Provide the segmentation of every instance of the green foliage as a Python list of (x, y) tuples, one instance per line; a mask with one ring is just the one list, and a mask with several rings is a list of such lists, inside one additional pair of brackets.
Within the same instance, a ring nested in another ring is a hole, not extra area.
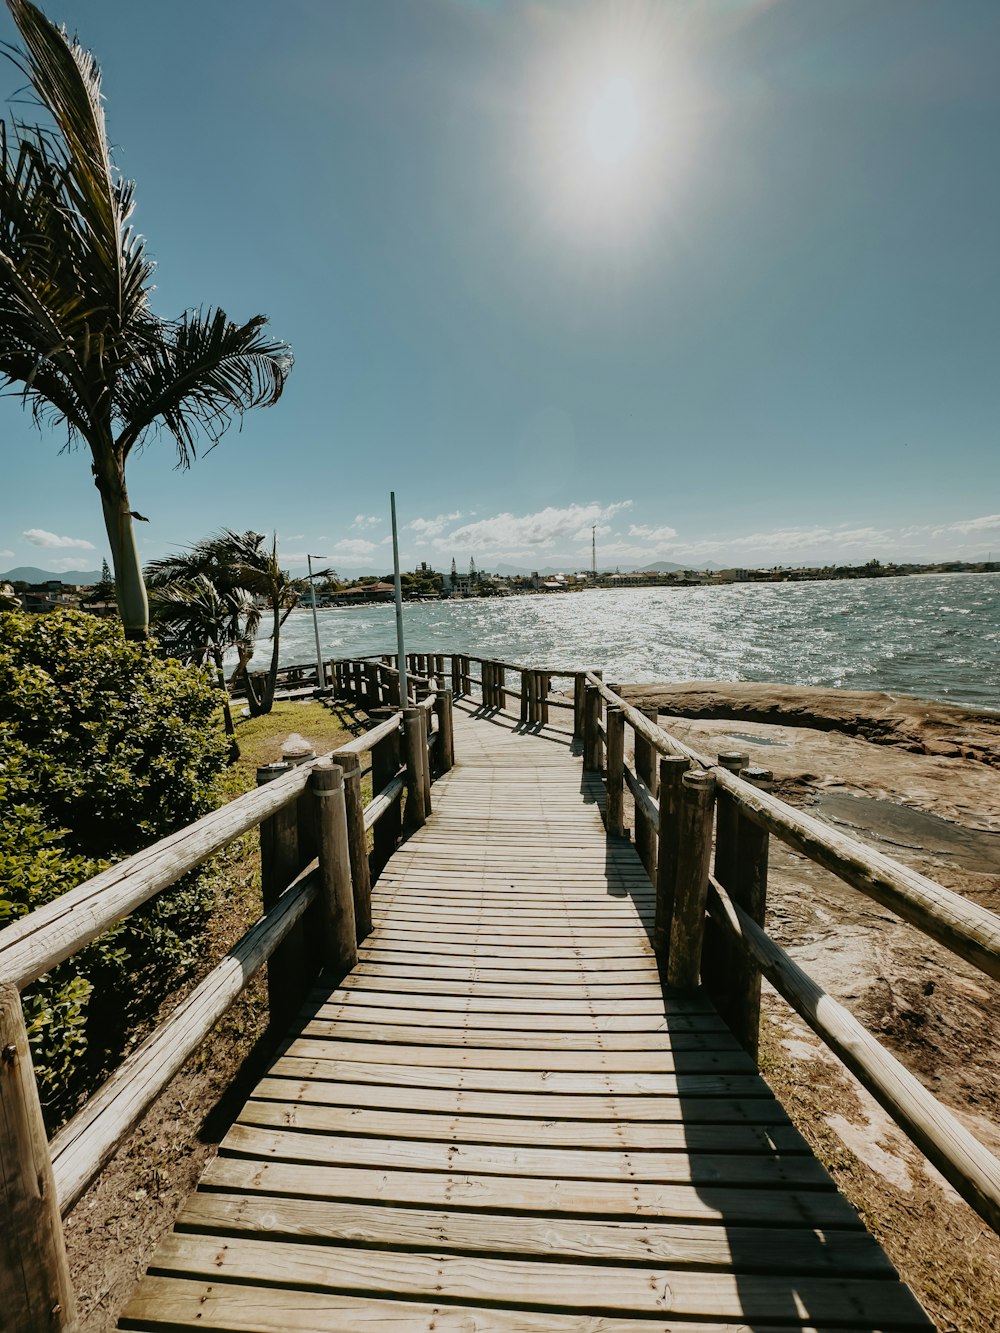
[[(218, 694), (202, 671), (158, 658), (144, 645), (125, 641), (120, 624), (71, 611), (46, 616), (0, 615), (0, 806), (0, 927), (30, 912), (118, 860), (200, 817), (218, 804), (227, 749), (218, 728)], [(25, 1008), (42, 1097), (51, 1121), (63, 1117), (121, 1050), (129, 1028), (197, 956), (200, 934), (213, 900), (210, 876), (196, 872), (57, 968), (25, 993)]]

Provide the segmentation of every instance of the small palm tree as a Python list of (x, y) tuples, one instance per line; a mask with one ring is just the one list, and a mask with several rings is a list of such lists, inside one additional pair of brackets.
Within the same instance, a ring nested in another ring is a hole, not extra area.
[[(160, 646), (169, 654), (196, 665), (214, 667), (222, 697), (226, 735), (232, 738), (231, 757), (235, 759), (239, 755), (224, 669), (226, 653), (236, 647), (242, 659), (252, 656), (254, 639), (260, 621), (260, 611), (251, 595), (239, 587), (218, 585), (205, 573), (170, 578), (165, 572), (147, 569), (152, 616)], [(157, 562), (162, 567), (169, 561)]]
[(181, 468), (190, 465), (202, 434), (214, 446), (232, 420), (250, 408), (277, 402), (292, 364), (287, 346), (265, 337), (263, 315), (238, 325), (221, 310), (189, 311), (173, 322), (154, 316), (149, 301), (153, 264), (129, 222), (133, 207), (133, 185), (114, 169), (106, 134), (99, 68), (91, 55), (26, 0), (6, 0), (27, 50), (6, 47), (6, 54), (26, 76), (52, 126), (0, 121), (0, 386), (18, 384), (38, 426), (49, 421), (65, 427), (69, 444), (87, 443), (112, 554), (119, 607), (127, 637), (144, 638), (148, 633), (148, 603), (134, 537), (133, 518), (124, 471), (131, 452), (158, 426), (172, 436)]
[[(253, 716), (269, 713), (272, 708), (280, 657), (280, 632), (290, 611), (298, 605), (306, 586), (303, 580), (294, 579), (280, 567), (275, 534), (269, 543), (264, 535), (249, 530), (242, 533), (224, 530), (195, 544), (185, 552), (152, 562), (146, 568), (146, 577), (157, 598), (161, 589), (173, 585), (188, 586), (196, 579), (205, 578), (223, 601), (239, 594), (253, 601), (257, 616), (249, 630), (231, 636), (228, 646), (236, 649), (239, 661), (230, 679), (230, 687), (245, 675), (249, 709)], [(262, 608), (270, 611), (272, 651), (268, 672), (251, 672), (247, 669), (254, 653), (254, 636), (259, 624)], [(322, 577), (328, 571), (316, 571)]]

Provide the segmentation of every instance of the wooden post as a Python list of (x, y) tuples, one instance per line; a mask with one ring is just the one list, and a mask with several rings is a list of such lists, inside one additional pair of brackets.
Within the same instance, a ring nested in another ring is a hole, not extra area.
[(697, 768), (683, 774), (679, 828), (679, 850), (676, 873), (667, 970), (668, 985), (682, 990), (695, 990), (699, 984), (712, 834), (712, 816), (716, 781), (713, 774)]
[(381, 705), (381, 700), (379, 688), (379, 679), (376, 662), (368, 661), (365, 665), (365, 671), (366, 707), (368, 711)]
[(440, 654), (434, 656), (434, 670), (436, 682), (439, 691), (445, 689), (444, 656)]
[[(736, 951), (718, 924), (710, 918), (706, 919), (701, 971), (702, 981), (720, 1011), (727, 1006), (732, 972)], [(733, 886), (738, 854), (737, 841), (738, 809), (732, 797), (720, 789), (717, 794), (714, 869), (715, 878), (728, 890)], [(738, 773), (749, 763), (749, 756), (743, 752), (729, 751), (719, 753), (718, 767), (732, 773)]]
[(420, 708), (422, 734), (421, 751), (423, 794), (425, 816), (429, 816), (432, 812), (432, 795), (431, 791), (432, 783), (430, 749), (431, 721), (432, 713), (427, 707)]
[[(264, 912), (270, 909), (298, 874), (301, 869), (297, 801), (292, 801), (260, 824), (261, 881)], [(267, 981), (269, 1010), (272, 1023), (284, 1024), (300, 1002), (308, 981), (305, 959), (305, 935), (300, 921), (273, 953), (267, 965)], [(289, 771), (290, 764), (269, 764), (257, 769), (257, 785), (261, 786)]]
[(403, 710), (407, 795), (405, 821), (410, 829), (425, 825), (427, 814), (424, 800), (423, 761), (421, 755), (424, 739), (422, 716), (424, 710), (414, 706), (408, 706)]
[(584, 673), (575, 673), (574, 678), (574, 738), (583, 741), (585, 733), (585, 695), (586, 679)]
[(600, 771), (598, 726), (600, 710), (600, 698), (597, 687), (588, 682), (585, 686), (584, 713), (584, 769), (591, 772)]
[(359, 943), (371, 933), (371, 884), (367, 848), (367, 837), (364, 825), (364, 810), (361, 793), (360, 762), (358, 754), (334, 754), (330, 756), (332, 763), (342, 769), (347, 833), (354, 901), (354, 915)]
[[(375, 825), (373, 831), (374, 843), (370, 878), (376, 879), (395, 850), (400, 835), (402, 803), (398, 801), (391, 807)], [(375, 745), (372, 751), (372, 786), (374, 796), (382, 791), (396, 775), (400, 766), (401, 742), (400, 732), (396, 730)]]
[(495, 694), (495, 707), (501, 712), (505, 706), (506, 668), (502, 663), (495, 663), (495, 670), (494, 688)]
[(322, 912), (322, 953), (324, 965), (340, 977), (351, 971), (357, 960), (357, 934), (344, 777), (341, 767), (333, 763), (322, 762), (315, 767), (310, 776), (310, 785), (317, 803), (318, 855)]
[(530, 674), (527, 670), (522, 668), (519, 673), (519, 720), (522, 727), (526, 727), (528, 723), (529, 711), (529, 678)]
[(462, 693), (461, 656), (453, 653), (450, 658), (451, 683), (452, 693), (455, 698), (459, 697)]
[(542, 725), (547, 725), (549, 722), (549, 707), (548, 698), (551, 686), (551, 678), (549, 673), (541, 672), (539, 675), (539, 697), (540, 707), (539, 720)]
[[(657, 796), (658, 778), (657, 762), (658, 751), (636, 730), (634, 742), (634, 751), (636, 776), (643, 782), (655, 800)], [(651, 824), (637, 813), (635, 824), (635, 839), (636, 849), (651, 881), (656, 882), (657, 833)], [(656, 725), (658, 711), (653, 707), (640, 710), (644, 716)]]
[(609, 706), (606, 713), (607, 745), (607, 765), (606, 787), (607, 791), (606, 814), (606, 824), (608, 835), (621, 836), (624, 832), (623, 809), (624, 781), (624, 744), (625, 722), (623, 710), (620, 706)]
[(438, 763), (441, 774), (447, 772), (454, 766), (453, 711), (453, 690), (441, 688), (437, 696), (435, 709), (438, 719)]
[(472, 694), (471, 658), (467, 655), (462, 655), (463, 685), (463, 694), (466, 698)]
[(15, 987), (4, 983), (0, 987), (0, 1214), (0, 1306), (5, 1327), (20, 1333), (69, 1333), (79, 1327), (67, 1260), (58, 1201), (19, 993)]
[(689, 766), (689, 761), (683, 756), (670, 755), (659, 758), (659, 812), (655, 918), (654, 923), (654, 948), (660, 961), (661, 969), (665, 975), (668, 960), (679, 849), (682, 779)]
[[(759, 926), (763, 927), (766, 909), (769, 839), (768, 832), (742, 814), (738, 814), (736, 837), (738, 852), (731, 882), (724, 885), (732, 898)], [(731, 959), (726, 998), (722, 1006), (722, 1014), (736, 1037), (754, 1059), (758, 1059), (759, 1041), (761, 978), (760, 969), (743, 950), (734, 950)], [(765, 790), (771, 786), (773, 775), (768, 769), (747, 766), (739, 774), (745, 781)]]

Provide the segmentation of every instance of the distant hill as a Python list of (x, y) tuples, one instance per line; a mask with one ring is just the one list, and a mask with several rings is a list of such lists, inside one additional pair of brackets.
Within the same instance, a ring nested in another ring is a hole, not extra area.
[(10, 582), (43, 583), (52, 580), (59, 580), (68, 584), (92, 585), (98, 583), (101, 577), (101, 570), (70, 570), (58, 572), (47, 571), (36, 567), (17, 567), (0, 575), (0, 579)]
[(673, 572), (688, 570), (716, 571), (725, 567), (711, 561), (698, 564), (680, 564), (668, 562), (657, 562), (640, 567), (635, 571), (642, 573)]

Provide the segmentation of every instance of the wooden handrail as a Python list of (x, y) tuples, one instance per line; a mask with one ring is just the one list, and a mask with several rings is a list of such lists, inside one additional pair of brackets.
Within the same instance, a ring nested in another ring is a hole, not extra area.
[(316, 871), (310, 872), (285, 891), (274, 908), (260, 918), (172, 1014), (122, 1064), (50, 1143), (57, 1195), (63, 1216), (72, 1208), (134, 1126), (304, 914), (317, 897)]
[[(233, 800), (199, 820), (91, 878), (0, 931), (0, 979), (23, 989), (80, 949), (232, 841), (293, 803), (305, 791), (311, 769), (326, 757), (318, 755), (266, 785)], [(399, 726), (401, 714), (397, 714), (333, 752), (355, 754), (372, 748)]]
[(587, 679), (607, 702), (619, 706), (634, 729), (661, 754), (678, 754), (690, 760), (696, 767), (714, 770), (720, 790), (728, 794), (749, 817), (796, 850), (923, 931), (995, 979), (1000, 979), (1000, 916), (878, 852), (867, 847), (743, 780), (649, 721), (641, 712), (625, 702), (597, 677), (589, 673)]
[(968, 1203), (996, 1231), (1000, 1234), (1000, 1161), (838, 1002), (810, 977), (729, 896), (713, 876), (709, 877), (708, 905), (711, 916), (750, 955), (773, 986), (860, 1081)]

